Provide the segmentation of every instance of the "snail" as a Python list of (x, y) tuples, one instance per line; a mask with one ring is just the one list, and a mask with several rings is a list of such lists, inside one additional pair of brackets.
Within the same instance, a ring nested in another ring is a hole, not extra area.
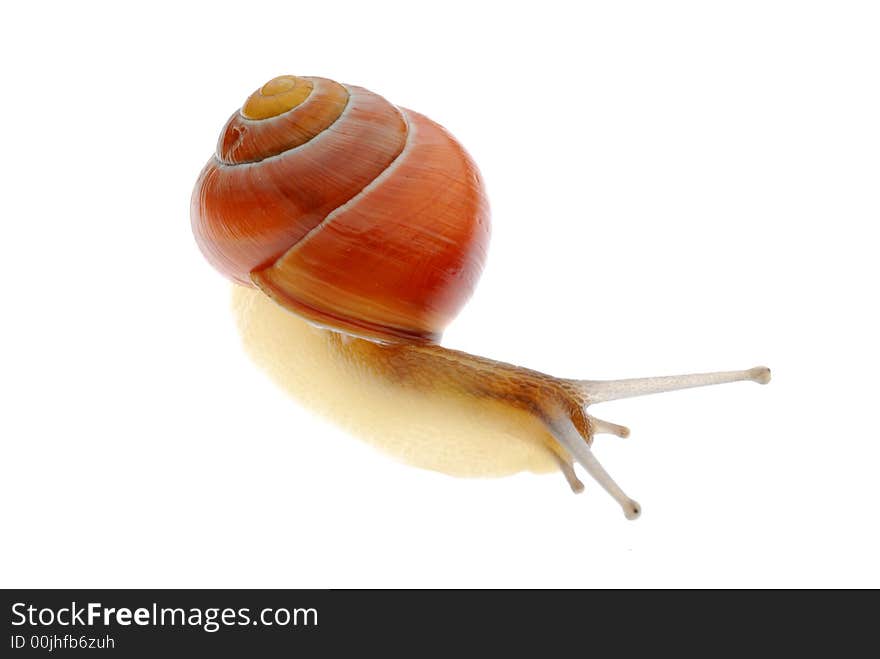
[(734, 381), (769, 382), (770, 372), (764, 367), (735, 371), (609, 381), (565, 379), (440, 346), (442, 333), (473, 292), (484, 266), (490, 235), (489, 207), (480, 173), (470, 156), (449, 132), (422, 114), (394, 105), (367, 89), (322, 78), (282, 75), (255, 91), (224, 125), (215, 152), (199, 175), (190, 203), (194, 238), (209, 263), (236, 284), (234, 295), (240, 326), (256, 360), (307, 398), (314, 387), (322, 392), (346, 391), (325, 407), (372, 417), (395, 427), (398, 454), (418, 453), (407, 448), (407, 427), (418, 427), (412, 442), (423, 445), (439, 440), (424, 435), (425, 424), (435, 424), (447, 442), (440, 451), (446, 457), (421, 466), (462, 474), (461, 465), (444, 468), (469, 440), (484, 436), (489, 443), (469, 452), (484, 462), (500, 461), (498, 472), (561, 470), (575, 493), (584, 489), (573, 468), (577, 462), (634, 520), (641, 510), (603, 468), (590, 448), (597, 433), (627, 437), (629, 429), (588, 414), (589, 405), (616, 399)]

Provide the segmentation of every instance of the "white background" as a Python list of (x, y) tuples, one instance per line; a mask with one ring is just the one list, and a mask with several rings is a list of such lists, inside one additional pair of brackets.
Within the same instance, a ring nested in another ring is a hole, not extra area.
[[(0, 415), (0, 585), (120, 587), (605, 586), (880, 586), (877, 385), (878, 359), (877, 228), (880, 211), (880, 12), (872, 2), (344, 3), (154, 3), (137, 10), (126, 3), (13, 3), (4, 9), (0, 30), (2, 173), (2, 411)], [(465, 481), (400, 465), (303, 410), (277, 390), (242, 352), (228, 307), (228, 284), (205, 263), (190, 236), (189, 192), (227, 117), (260, 84), (280, 73), (319, 75), (366, 86), (449, 127), (480, 163), (493, 205), (494, 240), (479, 291), (444, 336), (447, 345), (569, 377), (609, 378), (770, 365), (775, 379), (766, 388), (746, 383), (606, 404), (597, 414), (632, 427), (631, 439), (598, 438), (596, 454), (644, 510), (633, 523), (592, 483), (574, 497), (559, 475)]]

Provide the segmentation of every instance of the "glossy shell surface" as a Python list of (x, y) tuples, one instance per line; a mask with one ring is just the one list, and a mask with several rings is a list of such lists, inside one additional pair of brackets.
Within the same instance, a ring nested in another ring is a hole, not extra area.
[(195, 238), (209, 262), (234, 281), (257, 286), (282, 305), (317, 324), (382, 341), (434, 342), (470, 296), (482, 271), (489, 239), (489, 210), (480, 174), (469, 155), (446, 130), (421, 114), (396, 107), (374, 92), (324, 79), (281, 76), (256, 91), (227, 122), (218, 141), (217, 151), (200, 174), (192, 198), (191, 215)]

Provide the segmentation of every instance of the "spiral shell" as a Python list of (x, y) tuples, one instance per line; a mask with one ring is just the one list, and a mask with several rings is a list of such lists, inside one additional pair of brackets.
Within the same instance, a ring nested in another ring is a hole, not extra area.
[(199, 246), (212, 265), (236, 282), (257, 286), (282, 305), (315, 323), (364, 337), (386, 341), (434, 342), (473, 292), (484, 263), (490, 232), (488, 206), (479, 170), (460, 144), (442, 127), (417, 112), (396, 107), (374, 92), (322, 78), (281, 76), (259, 88), (225, 124), (215, 154), (205, 166), (194, 188), (191, 210), (193, 230)]

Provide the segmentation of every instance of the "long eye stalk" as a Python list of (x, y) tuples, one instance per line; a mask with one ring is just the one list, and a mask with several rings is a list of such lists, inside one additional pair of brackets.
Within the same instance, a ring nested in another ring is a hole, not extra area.
[[(592, 404), (633, 397), (697, 387), (741, 381), (753, 381), (763, 385), (770, 381), (770, 370), (763, 366), (746, 370), (628, 379), (607, 381), (579, 380), (572, 381), (580, 390), (585, 401), (584, 408)], [(593, 435), (601, 433), (625, 437), (629, 436), (629, 429), (588, 415), (589, 428), (587, 436), (577, 428), (568, 414), (561, 412), (546, 423), (554, 437), (575, 461), (620, 504), (627, 518), (634, 519), (640, 515), (641, 509), (638, 503), (625, 494), (596, 458), (590, 447)], [(569, 464), (568, 472), (563, 470), (570, 484), (578, 482)], [(571, 486), (577, 492), (584, 488), (580, 487)]]

